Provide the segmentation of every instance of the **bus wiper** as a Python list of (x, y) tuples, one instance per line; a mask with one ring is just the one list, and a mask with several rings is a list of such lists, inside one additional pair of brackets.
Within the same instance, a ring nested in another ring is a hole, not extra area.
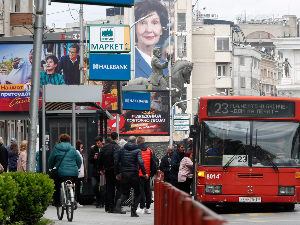
[(270, 155), (267, 155), (265, 151), (264, 152), (258, 144), (257, 146), (257, 128), (256, 131), (256, 142), (255, 146), (256, 154), (256, 159), (258, 155), (257, 152), (258, 149), (259, 151), (263, 156), (263, 159), (266, 159), (268, 162), (269, 160), (269, 162), (274, 169), (274, 170), (278, 170), (278, 167), (277, 167), (269, 156)]
[(240, 153), (243, 149), (247, 150), (246, 149), (244, 144), (242, 147), (241, 145), (241, 148), (237, 151), (235, 155), (231, 157), (229, 161), (224, 165), (222, 169), (225, 170), (226, 170), (227, 167), (231, 164), (234, 159), (236, 155), (240, 154)]
[[(266, 159), (271, 165), (274, 169), (274, 170), (278, 170), (278, 167), (274, 164), (273, 160), (268, 156), (270, 155), (267, 155), (265, 151), (262, 150), (260, 146), (256, 144), (255, 146), (256, 154), (258, 149), (259, 151), (263, 156), (263, 159)], [(257, 155), (256, 156), (257, 158)]]

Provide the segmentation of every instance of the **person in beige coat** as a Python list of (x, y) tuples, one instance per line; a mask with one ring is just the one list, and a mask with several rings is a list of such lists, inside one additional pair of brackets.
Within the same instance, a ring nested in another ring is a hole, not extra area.
[(21, 171), (26, 172), (27, 156), (27, 148), (28, 142), (25, 140), (21, 142), (19, 153), (18, 163), (17, 167), (17, 171), (19, 172)]

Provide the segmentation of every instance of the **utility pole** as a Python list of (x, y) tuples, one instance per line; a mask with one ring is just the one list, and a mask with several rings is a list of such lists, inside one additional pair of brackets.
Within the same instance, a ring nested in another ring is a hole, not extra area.
[[(168, 12), (169, 26), (169, 54), (170, 58), (168, 64), (169, 82), (169, 106), (170, 110), (174, 110), (172, 108), (172, 86), (171, 79), (172, 79), (171, 66), (172, 60), (171, 55), (172, 57), (171, 50), (171, 1), (169, 0), (169, 8)], [(173, 141), (173, 124), (172, 126), (173, 120), (173, 112), (174, 111), (170, 112), (170, 125), (169, 123), (170, 129), (170, 138), (169, 145), (172, 145)], [(175, 5), (175, 2), (174, 3)], [(174, 50), (175, 52), (175, 49)], [(174, 55), (175, 57), (175, 54)]]
[(29, 135), (27, 153), (27, 162), (26, 171), (28, 172), (32, 171), (33, 173), (35, 170), (36, 164), (35, 160), (36, 152), (37, 126), (38, 122), (39, 93), (40, 89), (39, 90), (40, 84), (40, 66), (42, 50), (43, 35), (44, 27), (44, 5), (46, 1), (42, 0), (37, 1), (37, 5), (35, 19), (34, 31), (33, 54), (33, 60), (31, 82), (30, 100), (29, 121)]

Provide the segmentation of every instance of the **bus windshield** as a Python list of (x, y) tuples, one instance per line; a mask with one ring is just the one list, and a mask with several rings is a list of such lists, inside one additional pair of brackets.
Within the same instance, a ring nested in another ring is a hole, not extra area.
[(225, 168), (229, 166), (248, 167), (248, 166), (255, 167), (291, 167), (300, 165), (299, 158), (299, 143), (300, 127), (298, 122), (277, 122), (255, 121), (202, 121), (203, 137), (201, 143), (205, 143), (201, 148), (200, 161), (202, 165), (221, 166)]

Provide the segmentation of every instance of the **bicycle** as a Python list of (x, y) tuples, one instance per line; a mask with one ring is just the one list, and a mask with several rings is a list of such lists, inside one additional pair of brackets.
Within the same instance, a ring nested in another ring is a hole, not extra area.
[(73, 218), (74, 210), (78, 209), (77, 208), (75, 201), (75, 195), (74, 197), (75, 189), (75, 184), (72, 183), (72, 178), (68, 177), (66, 177), (61, 184), (60, 192), (61, 198), (61, 206), (57, 206), (57, 215), (59, 220), (62, 220), (64, 214), (64, 210), (66, 210), (67, 216), (68, 221), (71, 222)]

